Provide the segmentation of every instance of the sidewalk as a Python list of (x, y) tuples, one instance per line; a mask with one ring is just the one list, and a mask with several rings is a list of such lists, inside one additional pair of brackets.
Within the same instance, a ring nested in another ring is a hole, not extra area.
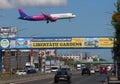
[(118, 78), (114, 75), (109, 75), (107, 79), (106, 77), (104, 84), (120, 84), (120, 80), (118, 80)]
[(38, 80), (39, 80), (52, 77), (54, 76), (54, 73), (44, 74), (46, 73), (39, 72), (35, 74), (19, 75), (15, 75), (9, 76), (0, 77), (0, 84), (8, 84), (12, 83), (10, 84), (15, 83), (20, 83), (29, 81)]
[(109, 79), (108, 84), (120, 84), (120, 80), (117, 80), (119, 79), (115, 76), (109, 76)]

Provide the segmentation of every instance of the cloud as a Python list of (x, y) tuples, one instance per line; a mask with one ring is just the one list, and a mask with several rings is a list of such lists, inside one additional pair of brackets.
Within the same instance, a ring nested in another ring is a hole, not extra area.
[(68, 0), (0, 0), (0, 9), (7, 9), (19, 7), (24, 6), (44, 6), (42, 7), (46, 6), (44, 7), (51, 6), (61, 6), (66, 5), (67, 1)]

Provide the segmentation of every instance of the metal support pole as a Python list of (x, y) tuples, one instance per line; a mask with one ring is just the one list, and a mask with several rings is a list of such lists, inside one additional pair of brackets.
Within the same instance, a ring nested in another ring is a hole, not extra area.
[(2, 58), (2, 49), (0, 49), (0, 72), (2, 72), (2, 61), (3, 63)]

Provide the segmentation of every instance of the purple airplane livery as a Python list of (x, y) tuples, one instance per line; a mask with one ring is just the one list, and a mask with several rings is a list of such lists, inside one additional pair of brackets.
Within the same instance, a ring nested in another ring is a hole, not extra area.
[(22, 9), (18, 9), (20, 15), (19, 19), (31, 21), (47, 21), (45, 22), (49, 23), (49, 21), (52, 22), (54, 22), (58, 20), (59, 19), (69, 19), (74, 18), (77, 16), (71, 13), (67, 13), (55, 14), (46, 14), (42, 13), (41, 15), (36, 15), (30, 16), (25, 13)]

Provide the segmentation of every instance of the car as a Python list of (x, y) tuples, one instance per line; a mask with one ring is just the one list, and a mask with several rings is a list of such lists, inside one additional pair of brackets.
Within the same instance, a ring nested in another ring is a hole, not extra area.
[(107, 71), (111, 71), (112, 67), (111, 66), (107, 66)]
[(51, 69), (50, 68), (46, 68), (45, 71), (45, 73), (51, 73)]
[(67, 71), (72, 75), (71, 69), (69, 68), (62, 68), (59, 70), (63, 70)]
[(59, 66), (51, 66), (51, 72), (57, 72), (59, 70)]
[(71, 73), (70, 75), (69, 71), (64, 70), (61, 70), (57, 71), (57, 72), (54, 77), (54, 83), (57, 83), (61, 81), (64, 81), (68, 83), (71, 83)]
[(27, 69), (27, 74), (33, 74), (38, 72), (34, 69), (29, 69), (28, 71)]
[(95, 69), (93, 68), (91, 68), (90, 71), (91, 74), (95, 74)]
[(25, 70), (17, 70), (16, 74), (19, 75), (26, 75), (27, 74)]
[(70, 68), (63, 68), (59, 69), (62, 70), (71, 71)]
[(107, 74), (107, 68), (105, 67), (101, 67), (100, 70), (100, 74)]
[(116, 69), (112, 69), (111, 71), (112, 75), (115, 75), (116, 73)]
[(81, 74), (82, 75), (86, 74), (91, 75), (90, 70), (89, 68), (83, 68)]
[(99, 68), (95, 68), (95, 72), (99, 72)]

